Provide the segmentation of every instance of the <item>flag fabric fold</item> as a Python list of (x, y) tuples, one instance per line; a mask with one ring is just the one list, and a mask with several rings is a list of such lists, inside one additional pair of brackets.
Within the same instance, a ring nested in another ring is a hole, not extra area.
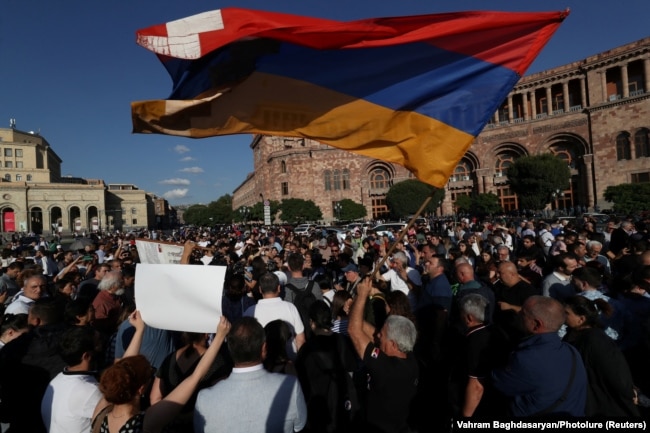
[(194, 138), (245, 133), (309, 138), (342, 149), (404, 166), (423, 182), (442, 188), (470, 145), (567, 15), (569, 11), (536, 13), (468, 12), (372, 19), (344, 22), (227, 7), (137, 31), (137, 43), (156, 53), (172, 78), (173, 88), (169, 99), (132, 102), (133, 132), (169, 134)]

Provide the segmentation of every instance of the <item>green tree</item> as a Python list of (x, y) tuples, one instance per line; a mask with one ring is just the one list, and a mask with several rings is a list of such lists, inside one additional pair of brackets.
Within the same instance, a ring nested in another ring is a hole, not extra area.
[(650, 183), (641, 183), (639, 184), (625, 184), (607, 187), (604, 193), (604, 197), (606, 201), (614, 203), (613, 208), (616, 213), (633, 214), (637, 212), (648, 210), (648, 203), (650, 203)]
[(492, 193), (481, 193), (472, 198), (471, 213), (481, 216), (494, 214), (502, 210), (500, 205), (498, 196)]
[(551, 200), (551, 194), (557, 190), (566, 190), (569, 186), (570, 170), (565, 161), (555, 155), (549, 153), (540, 155), (524, 156), (516, 159), (507, 170), (507, 175), (511, 190), (517, 194), (521, 208), (535, 210), (543, 209)]
[(292, 199), (284, 199), (280, 204), (281, 215), (280, 216), (283, 221), (291, 223), (297, 222), (298, 223), (308, 221), (317, 221), (322, 219), (322, 210), (311, 200), (306, 200), (294, 198)]
[(469, 213), (472, 211), (473, 201), (470, 195), (463, 194), (456, 197), (455, 206), (458, 213)]
[(197, 204), (199, 205), (193, 205), (188, 207), (183, 214), (183, 218), (186, 223), (192, 225), (201, 226), (205, 226), (210, 224), (208, 208), (206, 205)]
[(228, 194), (225, 194), (209, 204), (208, 207), (209, 216), (211, 225), (216, 224), (230, 224), (233, 220), (234, 216), (232, 208), (232, 196)]
[[(255, 204), (249, 208), (250, 214), (248, 219), (252, 221), (264, 221), (264, 206), (262, 201), (255, 203)], [(278, 212), (280, 208), (280, 202), (275, 200), (271, 200), (270, 203), (271, 221), (274, 221), (275, 217)]]
[(367, 216), (367, 211), (365, 206), (350, 199), (344, 199), (338, 202), (341, 205), (340, 216), (338, 214), (337, 216), (339, 220), (348, 221), (359, 219)]
[(409, 179), (404, 181), (394, 184), (389, 190), (386, 196), (386, 201), (392, 218), (398, 219), (407, 217), (408, 215), (412, 215), (418, 210), (428, 196), (435, 191), (433, 198), (428, 204), (423, 212), (424, 214), (434, 212), (444, 197), (444, 189), (439, 189), (415, 179)]

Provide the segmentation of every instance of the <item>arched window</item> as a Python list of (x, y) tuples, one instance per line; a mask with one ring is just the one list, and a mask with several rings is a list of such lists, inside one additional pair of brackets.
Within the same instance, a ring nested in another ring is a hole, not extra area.
[(551, 152), (556, 156), (565, 161), (571, 169), (576, 169), (576, 157), (573, 149), (563, 144), (559, 144), (551, 148)]
[(26, 177), (26, 181), (32, 181), (32, 175), (30, 174), (29, 173)]
[(324, 173), (324, 177), (325, 189), (326, 191), (330, 191), (332, 188), (332, 175), (331, 171), (327, 170)]
[(11, 175), (9, 174), (5, 174), (4, 178), (6, 182), (7, 181), (11, 181)]
[(469, 162), (465, 160), (461, 160), (455, 169), (452, 177), (451, 181), (463, 181), (470, 180), (470, 175), (472, 170)]
[(634, 142), (635, 140), (635, 148), (636, 158), (646, 157), (650, 157), (650, 140), (649, 138), (650, 132), (647, 128), (643, 128), (636, 132)]
[(334, 190), (340, 190), (341, 188), (341, 175), (339, 170), (334, 170), (333, 175)]
[(348, 169), (344, 169), (342, 172), (342, 177), (343, 189), (345, 190), (349, 190), (350, 188), (350, 173)]
[(374, 168), (370, 173), (370, 187), (373, 189), (382, 189), (389, 188), (389, 183), (390, 178), (389, 174), (385, 169), (381, 168)]
[(631, 160), (631, 150), (630, 137), (628, 133), (620, 133), (616, 139), (616, 146), (617, 160)]
[(286, 163), (284, 160), (282, 161), (281, 162), (281, 173), (285, 173), (287, 172)]

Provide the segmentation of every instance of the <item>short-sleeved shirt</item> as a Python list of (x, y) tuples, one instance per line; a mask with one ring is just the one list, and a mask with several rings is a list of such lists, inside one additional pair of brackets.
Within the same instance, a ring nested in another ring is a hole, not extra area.
[[(401, 291), (408, 296), (409, 290), (407, 283), (400, 276), (395, 270), (391, 269), (382, 275), (382, 278), (386, 281), (390, 282), (391, 291)], [(414, 284), (418, 286), (422, 286), (422, 282), (420, 273), (416, 269), (408, 267), (406, 271), (408, 277)]]
[(363, 360), (370, 377), (368, 386), (367, 407), (367, 422), (374, 429), (385, 432), (402, 432), (407, 430), (407, 422), (410, 404), (416, 393), (419, 376), (419, 370), (417, 362), (412, 352), (408, 353), (406, 359), (387, 355), (370, 342), (365, 350)]
[(63, 433), (86, 432), (90, 431), (92, 418), (96, 405), (102, 399), (102, 394), (99, 389), (97, 380), (87, 372), (70, 372), (66, 370), (58, 374), (49, 384), (44, 394), (41, 406), (41, 413), (48, 432), (53, 433)]
[[(273, 320), (283, 320), (288, 323), (294, 333), (294, 337), (299, 334), (304, 332), (304, 325), (298, 310), (293, 303), (285, 301), (278, 297), (274, 298), (259, 299), (258, 303), (248, 308), (244, 313), (245, 317), (255, 317), (263, 327)], [(291, 347), (294, 353), (289, 353), (293, 360), (297, 354), (297, 348), (295, 344), (295, 338), (292, 338)]]

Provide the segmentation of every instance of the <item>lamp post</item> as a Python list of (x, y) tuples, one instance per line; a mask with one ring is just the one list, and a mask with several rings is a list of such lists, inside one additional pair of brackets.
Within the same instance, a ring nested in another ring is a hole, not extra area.
[(244, 225), (246, 224), (246, 220), (249, 210), (246, 206), (244, 206), (239, 209), (239, 211)]
[(337, 220), (340, 220), (340, 213), (342, 209), (342, 206), (340, 202), (336, 202), (334, 206), (334, 209), (336, 213)]
[(555, 204), (555, 210), (557, 214), (559, 207), (559, 200), (564, 198), (565, 194), (564, 191), (559, 190), (561, 189), (557, 189), (551, 194)]

